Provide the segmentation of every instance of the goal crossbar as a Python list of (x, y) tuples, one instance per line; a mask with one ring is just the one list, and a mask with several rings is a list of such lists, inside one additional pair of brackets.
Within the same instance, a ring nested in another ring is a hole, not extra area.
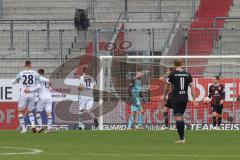
[(142, 58), (147, 59), (240, 59), (240, 55), (199, 55), (189, 56), (186, 55), (182, 56), (100, 56), (100, 59), (104, 60), (105, 59), (144, 59)]

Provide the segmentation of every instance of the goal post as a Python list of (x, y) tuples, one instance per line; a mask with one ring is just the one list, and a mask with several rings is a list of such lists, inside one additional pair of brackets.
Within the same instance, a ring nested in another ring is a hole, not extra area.
[[(126, 125), (128, 120), (130, 104), (128, 92), (128, 88), (130, 80), (137, 71), (142, 71), (145, 75), (142, 80), (142, 88), (144, 97), (146, 102), (142, 104), (145, 111), (144, 114), (144, 124), (148, 130), (160, 130), (163, 123), (162, 109), (165, 103), (160, 100), (160, 97), (163, 93), (163, 89), (165, 84), (164, 79), (159, 80), (159, 77), (163, 76), (168, 68), (172, 66), (175, 59), (183, 59), (186, 63), (183, 68), (187, 70), (193, 75), (195, 90), (197, 94), (197, 100), (199, 104), (195, 109), (191, 102), (189, 102), (185, 117), (186, 122), (191, 129), (196, 129), (197, 125), (205, 126), (206, 125), (209, 127), (211, 123), (211, 110), (210, 106), (203, 103), (202, 99), (208, 95), (208, 86), (213, 83), (213, 78), (218, 75), (221, 76), (220, 82), (225, 85), (226, 95), (226, 100), (224, 104), (223, 123), (227, 125), (240, 123), (240, 109), (239, 104), (240, 96), (240, 63), (239, 65), (240, 55), (209, 55), (205, 56), (201, 55), (196, 55), (194, 56), (100, 56), (99, 91), (100, 89), (99, 100), (99, 118), (100, 130), (113, 130), (111, 129), (121, 130), (126, 129)], [(170, 117), (170, 123), (174, 123), (173, 112), (170, 109), (169, 113)], [(190, 101), (191, 101), (191, 96), (189, 96)]]

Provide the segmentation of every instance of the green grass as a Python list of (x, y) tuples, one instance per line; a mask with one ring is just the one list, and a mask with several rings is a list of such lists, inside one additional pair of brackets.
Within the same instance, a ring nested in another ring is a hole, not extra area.
[[(238, 131), (187, 131), (186, 144), (176, 144), (172, 143), (177, 139), (176, 131), (67, 131), (57, 132), (50, 134), (33, 134), (31, 133), (23, 134), (13, 131), (0, 131), (0, 160), (70, 160), (194, 160), (225, 160), (229, 159), (234, 160), (240, 160), (240, 154), (239, 150), (240, 142), (240, 135)], [(25, 150), (21, 150), (13, 148), (3, 148), (6, 147), (11, 147), (26, 148), (39, 149), (44, 152), (32, 155), (3, 155), (4, 153), (9, 152), (19, 153), (20, 152), (28, 152)]]

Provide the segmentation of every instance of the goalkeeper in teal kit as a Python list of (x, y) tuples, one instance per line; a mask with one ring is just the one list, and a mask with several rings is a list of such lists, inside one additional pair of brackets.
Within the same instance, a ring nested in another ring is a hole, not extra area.
[(143, 77), (143, 73), (142, 72), (138, 72), (137, 71), (136, 76), (132, 82), (131, 83), (129, 90), (129, 92), (131, 100), (131, 113), (129, 118), (128, 127), (127, 129), (129, 130), (132, 129), (133, 124), (137, 123), (138, 124), (134, 127), (137, 129), (143, 129), (143, 109), (141, 103), (141, 102), (145, 100), (142, 98), (141, 91), (142, 87), (141, 78)]

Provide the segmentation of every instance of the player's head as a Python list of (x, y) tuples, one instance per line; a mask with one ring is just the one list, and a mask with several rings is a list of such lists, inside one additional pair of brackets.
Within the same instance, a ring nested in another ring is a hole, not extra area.
[(215, 76), (214, 80), (214, 84), (218, 84), (220, 79), (220, 76)]
[(167, 69), (167, 73), (171, 73), (175, 68), (174, 67), (170, 67)]
[(88, 67), (83, 67), (82, 72), (83, 74), (87, 74), (88, 72)]
[(177, 68), (181, 67), (185, 64), (184, 63), (182, 59), (176, 59), (178, 60), (174, 60), (174, 67)]
[(38, 73), (43, 76), (44, 74), (44, 69), (40, 69), (39, 68)]
[(137, 71), (136, 74), (136, 79), (141, 79), (143, 76), (144, 75), (143, 72), (139, 71)]
[(33, 68), (32, 67), (31, 61), (30, 60), (26, 60), (28, 61), (25, 61), (25, 67), (29, 69)]

